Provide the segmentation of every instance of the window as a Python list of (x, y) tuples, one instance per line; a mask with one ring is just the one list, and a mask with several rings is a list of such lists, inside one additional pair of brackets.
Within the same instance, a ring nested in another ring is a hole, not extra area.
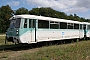
[(31, 27), (31, 28), (35, 28), (35, 21), (37, 20), (32, 20)]
[(49, 28), (49, 21), (42, 20), (38, 20), (38, 28)]
[(27, 19), (25, 19), (24, 24), (24, 28), (27, 28)]
[(20, 28), (21, 18), (16, 18), (18, 19), (12, 19), (10, 23), (10, 28)]
[(84, 23), (83, 27), (84, 31), (86, 29), (86, 25)]
[(31, 28), (31, 20), (33, 19), (29, 19), (29, 28)]
[(80, 29), (82, 29), (82, 24), (80, 24)]
[(56, 22), (51, 21), (50, 24), (50, 29), (59, 29), (59, 24), (60, 23)]
[(10, 22), (10, 28), (15, 28), (15, 26), (16, 20), (14, 19), (13, 18)]
[(88, 25), (88, 29), (90, 30), (90, 25)]
[(29, 19), (29, 28), (35, 28), (35, 21), (37, 20), (31, 19)]
[(60, 23), (60, 29), (67, 29), (67, 23), (61, 22)]
[(74, 24), (74, 29), (79, 29), (79, 24)]
[(72, 23), (68, 23), (67, 26), (68, 24), (68, 29), (73, 29), (74, 24)]
[(21, 18), (17, 18), (19, 19), (16, 19), (15, 28), (20, 28), (20, 26)]

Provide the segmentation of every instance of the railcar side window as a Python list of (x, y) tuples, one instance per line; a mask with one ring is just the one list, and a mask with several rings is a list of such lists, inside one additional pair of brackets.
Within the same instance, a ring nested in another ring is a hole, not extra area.
[(25, 19), (24, 24), (24, 28), (27, 28), (27, 19)]
[(74, 25), (73, 23), (68, 23), (67, 26), (68, 24), (68, 29), (73, 29)]
[(33, 19), (31, 23), (31, 28), (35, 28), (35, 21), (37, 21)]
[(86, 29), (86, 25), (84, 23), (83, 27), (84, 31)]
[(50, 29), (59, 29), (59, 22), (55, 22), (51, 21), (50, 24)]
[(29, 28), (35, 28), (35, 21), (37, 20), (31, 19), (29, 19)]
[(61, 22), (60, 23), (60, 29), (67, 29), (67, 23)]
[(38, 28), (49, 28), (49, 21), (42, 20), (38, 20)]
[(82, 24), (80, 24), (80, 29), (82, 29)]
[(79, 24), (74, 24), (74, 29), (79, 29)]
[(33, 19), (29, 19), (29, 28), (31, 28), (31, 20)]
[(90, 25), (88, 25), (88, 29), (90, 30)]
[(89, 26), (89, 31), (90, 29), (90, 24)]

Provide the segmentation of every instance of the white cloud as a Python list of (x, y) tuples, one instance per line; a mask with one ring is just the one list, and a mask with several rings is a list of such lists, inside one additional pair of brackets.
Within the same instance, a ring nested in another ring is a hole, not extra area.
[(17, 6), (21, 3), (18, 1), (10, 1), (12, 2), (7, 2), (8, 5), (13, 6)]
[(40, 7), (50, 7), (56, 10), (57, 10), (61, 11), (62, 9), (62, 11), (71, 13), (82, 12), (88, 11), (90, 8), (90, 0), (25, 0), (26, 4), (33, 6)]
[(76, 5), (80, 7), (82, 7), (89, 8), (90, 10), (90, 0), (77, 0), (77, 4)]
[(88, 9), (84, 7), (76, 7), (72, 8), (69, 8), (64, 10), (64, 11), (69, 13), (80, 12), (84, 12), (88, 11)]
[(66, 7), (66, 5), (65, 5), (60, 2), (53, 0), (26, 0), (26, 3), (32, 5), (39, 7), (50, 7), (58, 9), (65, 9)]
[(20, 0), (13, 0), (9, 2), (6, 3), (9, 4), (11, 6), (17, 6), (21, 4), (26, 5), (27, 7), (27, 5), (31, 7), (50, 7), (56, 10), (65, 12), (66, 13), (72, 13), (70, 14), (81, 12), (88, 12), (86, 11), (90, 10), (90, 0), (22, 0), (24, 1)]

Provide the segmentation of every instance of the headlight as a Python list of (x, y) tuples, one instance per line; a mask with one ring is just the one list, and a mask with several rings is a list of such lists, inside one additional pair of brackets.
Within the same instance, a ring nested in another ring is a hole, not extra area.
[(18, 32), (15, 33), (18, 34)]
[(18, 30), (15, 31), (18, 32)]
[(16, 34), (18, 35), (18, 30), (16, 30)]

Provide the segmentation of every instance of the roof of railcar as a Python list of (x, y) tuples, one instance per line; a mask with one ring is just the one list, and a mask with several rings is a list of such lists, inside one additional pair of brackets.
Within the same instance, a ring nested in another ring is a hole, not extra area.
[(75, 21), (63, 19), (56, 18), (48, 17), (41, 16), (31, 15), (14, 15), (14, 16), (10, 18), (10, 20), (14, 18), (27, 18), (34, 19), (47, 20), (59, 22), (63, 22), (72, 23), (84, 24), (81, 22)]
[(90, 25), (90, 23), (88, 22), (83, 22), (83, 24), (85, 24)]

